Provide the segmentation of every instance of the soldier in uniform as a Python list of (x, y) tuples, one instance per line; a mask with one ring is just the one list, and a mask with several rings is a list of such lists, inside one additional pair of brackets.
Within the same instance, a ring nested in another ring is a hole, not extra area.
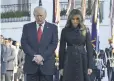
[(101, 80), (105, 75), (105, 68), (104, 70), (105, 66), (105, 62), (106, 64), (105, 60), (106, 62), (105, 57), (105, 52), (102, 50), (101, 49), (99, 55), (97, 55), (95, 60), (96, 64), (95, 62), (96, 69), (95, 70), (96, 80), (101, 81)]
[(109, 45), (109, 48), (106, 48), (105, 50), (107, 57), (107, 66), (106, 64), (107, 68), (108, 80), (109, 81), (114, 81), (113, 76), (114, 78), (113, 72), (114, 74), (114, 66), (112, 66), (112, 65), (114, 61), (114, 57), (112, 52), (113, 50), (112, 43), (112, 39), (108, 39), (110, 47)]

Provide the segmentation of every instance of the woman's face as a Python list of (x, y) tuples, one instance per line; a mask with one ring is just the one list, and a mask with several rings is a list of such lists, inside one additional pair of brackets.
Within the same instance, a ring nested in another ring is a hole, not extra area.
[(72, 25), (75, 27), (77, 27), (77, 26), (79, 23), (79, 17), (75, 15), (74, 17), (73, 15), (73, 18), (71, 20)]

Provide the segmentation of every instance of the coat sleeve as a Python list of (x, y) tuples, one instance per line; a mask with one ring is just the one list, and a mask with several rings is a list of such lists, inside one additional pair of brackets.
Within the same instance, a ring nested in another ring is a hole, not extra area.
[(28, 41), (28, 37), (27, 33), (28, 35), (27, 31), (28, 33), (27, 29), (27, 25), (24, 25), (21, 39), (21, 44), (22, 48), (26, 55), (27, 54), (31, 56), (32, 56), (33, 58), (36, 53), (30, 46), (30, 44), (29, 46), (27, 39)]
[(1, 60), (5, 62), (7, 62), (7, 55), (6, 50), (7, 52), (6, 48), (7, 47), (2, 44), (1, 47)]
[(7, 61), (10, 61), (15, 59), (16, 53), (16, 48), (11, 48), (11, 54), (12, 55), (8, 56)]
[(86, 46), (87, 54), (88, 64), (88, 68), (89, 68), (93, 69), (92, 68), (93, 59), (92, 61), (93, 58), (93, 49), (91, 41), (91, 37), (90, 34), (89, 29), (87, 29), (86, 38)]
[(51, 43), (49, 44), (46, 50), (42, 55), (42, 57), (44, 58), (44, 62), (48, 57), (52, 56), (52, 54), (54, 54), (56, 47), (57, 49), (58, 39), (58, 30), (56, 25), (52, 25), (53, 27), (53, 31)]
[(24, 56), (25, 56), (23, 52), (23, 50), (19, 50), (18, 57), (18, 67), (22, 67), (24, 63), (24, 58), (25, 60)]
[(66, 46), (65, 35), (64, 28), (61, 33), (60, 45), (59, 52), (59, 69), (63, 69), (64, 67), (65, 55)]

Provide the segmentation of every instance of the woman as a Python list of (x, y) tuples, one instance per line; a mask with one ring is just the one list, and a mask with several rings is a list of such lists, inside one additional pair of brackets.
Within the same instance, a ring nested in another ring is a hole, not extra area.
[[(61, 35), (60, 44), (59, 55), (60, 63), (59, 68), (60, 70), (60, 74), (63, 70), (63, 81), (89, 81), (89, 77), (88, 77), (92, 72), (92, 53), (93, 51), (90, 37), (90, 33), (88, 29), (87, 29), (83, 23), (83, 19), (82, 15), (80, 11), (76, 9), (73, 9), (70, 13), (68, 17), (68, 18), (65, 28), (63, 28)], [(87, 54), (86, 52), (87, 50)]]

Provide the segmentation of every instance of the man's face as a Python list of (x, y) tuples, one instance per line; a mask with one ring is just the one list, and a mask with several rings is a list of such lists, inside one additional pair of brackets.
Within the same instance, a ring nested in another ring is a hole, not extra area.
[(8, 40), (9, 45), (12, 45), (12, 42), (14, 41)]
[(6, 46), (10, 46), (10, 44), (8, 40), (5, 40), (5, 44)]
[(35, 9), (34, 14), (35, 19), (38, 24), (43, 24), (46, 18), (46, 12), (44, 10), (37, 8), (39, 9)]

